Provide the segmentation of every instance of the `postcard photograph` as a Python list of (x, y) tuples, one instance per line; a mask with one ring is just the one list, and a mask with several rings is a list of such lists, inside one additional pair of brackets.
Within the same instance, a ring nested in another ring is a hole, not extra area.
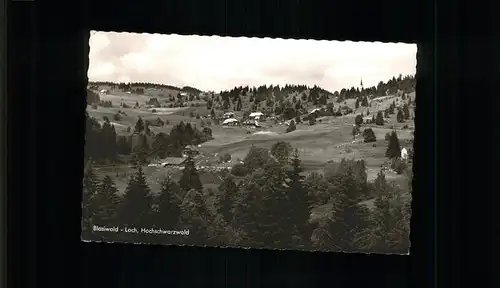
[(416, 97), (417, 44), (367, 42), (123, 33), (91, 31), (88, 76), (86, 118), (82, 196), (82, 240), (103, 242), (316, 251), (409, 254)]

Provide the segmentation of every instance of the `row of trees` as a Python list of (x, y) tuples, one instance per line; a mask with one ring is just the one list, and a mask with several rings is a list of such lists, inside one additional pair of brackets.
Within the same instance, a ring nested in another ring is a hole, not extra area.
[[(173, 127), (169, 134), (166, 134), (161, 132), (153, 136), (149, 131), (149, 126), (139, 118), (134, 129), (134, 135), (130, 136), (131, 140), (133, 136), (138, 138), (137, 143), (132, 151), (134, 153), (135, 161), (144, 164), (148, 163), (151, 158), (181, 157), (183, 149), (189, 145), (197, 145), (212, 139), (212, 130), (208, 127), (204, 127), (202, 131), (199, 130), (188, 123), (181, 122)], [(151, 136), (155, 138), (150, 145), (147, 136)]]
[(162, 133), (154, 134), (150, 129), (150, 125), (159, 125), (158, 120), (154, 123), (146, 121), (139, 117), (134, 128), (133, 134), (128, 136), (117, 136), (114, 125), (105, 116), (102, 125), (95, 118), (91, 117), (86, 112), (85, 153), (86, 157), (91, 157), (96, 163), (111, 162), (117, 161), (117, 154), (128, 155), (132, 154), (134, 161), (145, 164), (149, 162), (151, 158), (178, 157), (182, 156), (182, 150), (188, 145), (197, 145), (212, 139), (212, 130), (208, 127), (204, 127), (201, 131), (194, 127), (189, 123), (181, 122), (173, 127), (169, 134)]
[(415, 91), (416, 84), (416, 80), (415, 75), (411, 75), (403, 76), (401, 74), (397, 77), (398, 78), (394, 77), (385, 82), (381, 81), (375, 86), (364, 88), (361, 80), (361, 89), (352, 87), (349, 89), (342, 89), (339, 91), (334, 92), (334, 96), (338, 97), (337, 99), (339, 102), (348, 99), (359, 99), (365, 96), (377, 97), (389, 95), (394, 94), (399, 90), (405, 93), (410, 93)]
[[(357, 99), (357, 105), (368, 107), (368, 96), (376, 97), (388, 94), (394, 94), (399, 90), (408, 93), (415, 91), (416, 79), (414, 75), (400, 76), (394, 77), (385, 82), (381, 81), (375, 86), (364, 88), (361, 81), (361, 89), (352, 87), (349, 89), (344, 88), (333, 93), (327, 91), (317, 86), (309, 87), (302, 85), (285, 85), (284, 87), (269, 85), (264, 85), (257, 87), (236, 87), (230, 90), (220, 92), (220, 99), (215, 99), (227, 104), (231, 102), (236, 103), (241, 96), (246, 96), (250, 97), (250, 102), (257, 103), (271, 99), (277, 103), (282, 101), (288, 98), (290, 94), (298, 93), (303, 101), (312, 103), (314, 105), (326, 105), (327, 99), (332, 96), (337, 97), (337, 101), (341, 102), (347, 99)], [(308, 95), (304, 91), (309, 91)]]
[(94, 118), (85, 113), (86, 120), (85, 141), (85, 153), (86, 157), (91, 157), (99, 162), (108, 161), (115, 161), (118, 150), (117, 141), (117, 135), (114, 126), (110, 122), (108, 118), (104, 118), (102, 125)]
[[(320, 249), (324, 250), (406, 252), (409, 245), (409, 201), (402, 198), (400, 188), (387, 182), (382, 171), (374, 182), (368, 182), (364, 161), (344, 160), (340, 164), (329, 163), (321, 173), (313, 173), (305, 177), (298, 151), (285, 142), (277, 142), (270, 151), (253, 146), (241, 165), (239, 175), (226, 173), (217, 190), (217, 195), (212, 205), (208, 202), (196, 168), (191, 158), (186, 161), (181, 178), (177, 182), (168, 177), (163, 180), (160, 191), (152, 194), (141, 166), (130, 178), (123, 198), (116, 197), (116, 188), (109, 177), (104, 177), (100, 182), (89, 164), (85, 170), (84, 191), (83, 227), (86, 238), (106, 237), (110, 240), (125, 240), (216, 245), (232, 245), (258, 247)], [(139, 234), (135, 235), (90, 233), (92, 225), (118, 225), (122, 227), (176, 229), (190, 229), (189, 237), (171, 236), (176, 238), (155, 235)], [(321, 205), (330, 206), (328, 213), (318, 220), (311, 219), (312, 210)], [(375, 207), (372, 211), (359, 202), (371, 195), (376, 195)]]
[(93, 88), (98, 89), (99, 86), (108, 86), (112, 88), (115, 88), (126, 91), (131, 91), (136, 88), (149, 89), (153, 88), (154, 89), (165, 89), (176, 90), (188, 93), (198, 94), (202, 92), (200, 90), (189, 86), (185, 86), (181, 88), (175, 86), (155, 83), (145, 82), (141, 82), (119, 83), (103, 81), (96, 81), (88, 83)]
[[(326, 114), (322, 116), (340, 116), (352, 113), (352, 109), (348, 109), (339, 106), (338, 109), (334, 110), (332, 103), (328, 103), (328, 98), (332, 96), (336, 96), (339, 103), (352, 98), (356, 99), (355, 106), (356, 109), (369, 106), (369, 96), (373, 97), (386, 95), (386, 92), (393, 94), (399, 90), (403, 91), (403, 98), (406, 99), (406, 93), (414, 91), (415, 84), (415, 80), (414, 76), (408, 76), (402, 77), (401, 75), (397, 78), (394, 77), (385, 83), (381, 81), (377, 87), (366, 88), (358, 89), (360, 88), (343, 89), (339, 92), (331, 93), (316, 86), (311, 88), (303, 85), (281, 87), (277, 86), (244, 87), (236, 87), (228, 91), (223, 91), (218, 95), (213, 94), (206, 98), (208, 109), (232, 110), (239, 111), (243, 110), (242, 97), (248, 97), (248, 101), (251, 105), (249, 111), (260, 111), (278, 116), (281, 115), (286, 120), (296, 118), (296, 122), (300, 122), (299, 116), (308, 113), (308, 103), (314, 106), (323, 105), (330, 105), (321, 113)], [(394, 114), (394, 107), (390, 106), (382, 115), (386, 115)], [(383, 117), (382, 120), (378, 120), (379, 125), (383, 125)]]

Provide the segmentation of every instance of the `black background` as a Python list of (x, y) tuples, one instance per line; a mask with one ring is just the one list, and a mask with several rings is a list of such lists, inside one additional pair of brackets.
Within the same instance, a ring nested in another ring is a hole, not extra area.
[[(321, 285), (327, 287), (414, 287), (459, 286), (495, 287), (488, 283), (491, 263), (491, 253), (484, 251), (492, 246), (489, 209), (491, 201), (493, 166), (488, 152), (494, 148), (492, 120), (495, 111), (489, 101), (495, 98), (490, 86), (480, 81), (494, 80), (492, 46), (487, 43), (489, 32), (478, 19), (485, 17), (473, 9), (461, 10), (452, 3), (436, 5), (434, 1), (323, 1), (274, 0), (220, 1), (209, 0), (155, 1), (83, 1), (48, 2), (8, 2), (8, 91), (9, 95), (8, 142), (8, 203), (9, 207), (8, 266), (9, 284), (14, 286), (109, 287), (310, 287)], [(417, 85), (418, 94), (415, 186), (412, 225), (412, 248), (410, 256), (360, 255), (356, 254), (208, 248), (84, 243), (80, 242), (80, 211), (84, 134), (84, 115), (87, 78), (89, 30), (189, 34), (419, 43)], [(485, 106), (469, 105), (468, 99), (484, 99)], [(482, 117), (473, 116), (480, 109)], [(466, 284), (466, 277), (475, 282)]]

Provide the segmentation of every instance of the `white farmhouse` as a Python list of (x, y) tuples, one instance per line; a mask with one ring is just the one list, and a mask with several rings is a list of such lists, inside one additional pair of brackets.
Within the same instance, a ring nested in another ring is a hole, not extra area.
[(309, 112), (309, 115), (314, 114), (312, 113), (318, 112), (322, 109), (319, 108), (315, 108)]
[(250, 114), (249, 117), (250, 118), (255, 120), (259, 120), (263, 115), (263, 113), (261, 112), (254, 112)]
[(402, 148), (401, 151), (401, 159), (405, 161), (408, 160), (408, 152), (406, 148)]
[(234, 118), (234, 112), (227, 112), (223, 115), (224, 119), (226, 119)]
[(228, 118), (230, 119), (225, 119), (222, 124), (222, 125), (226, 126), (231, 125), (236, 125), (240, 122), (237, 119), (233, 118)]

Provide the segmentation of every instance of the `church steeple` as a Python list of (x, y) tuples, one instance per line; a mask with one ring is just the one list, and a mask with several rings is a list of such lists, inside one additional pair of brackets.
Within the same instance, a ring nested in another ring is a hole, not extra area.
[(363, 87), (363, 83), (361, 78), (360, 87), (361, 85), (361, 89), (365, 89)]

